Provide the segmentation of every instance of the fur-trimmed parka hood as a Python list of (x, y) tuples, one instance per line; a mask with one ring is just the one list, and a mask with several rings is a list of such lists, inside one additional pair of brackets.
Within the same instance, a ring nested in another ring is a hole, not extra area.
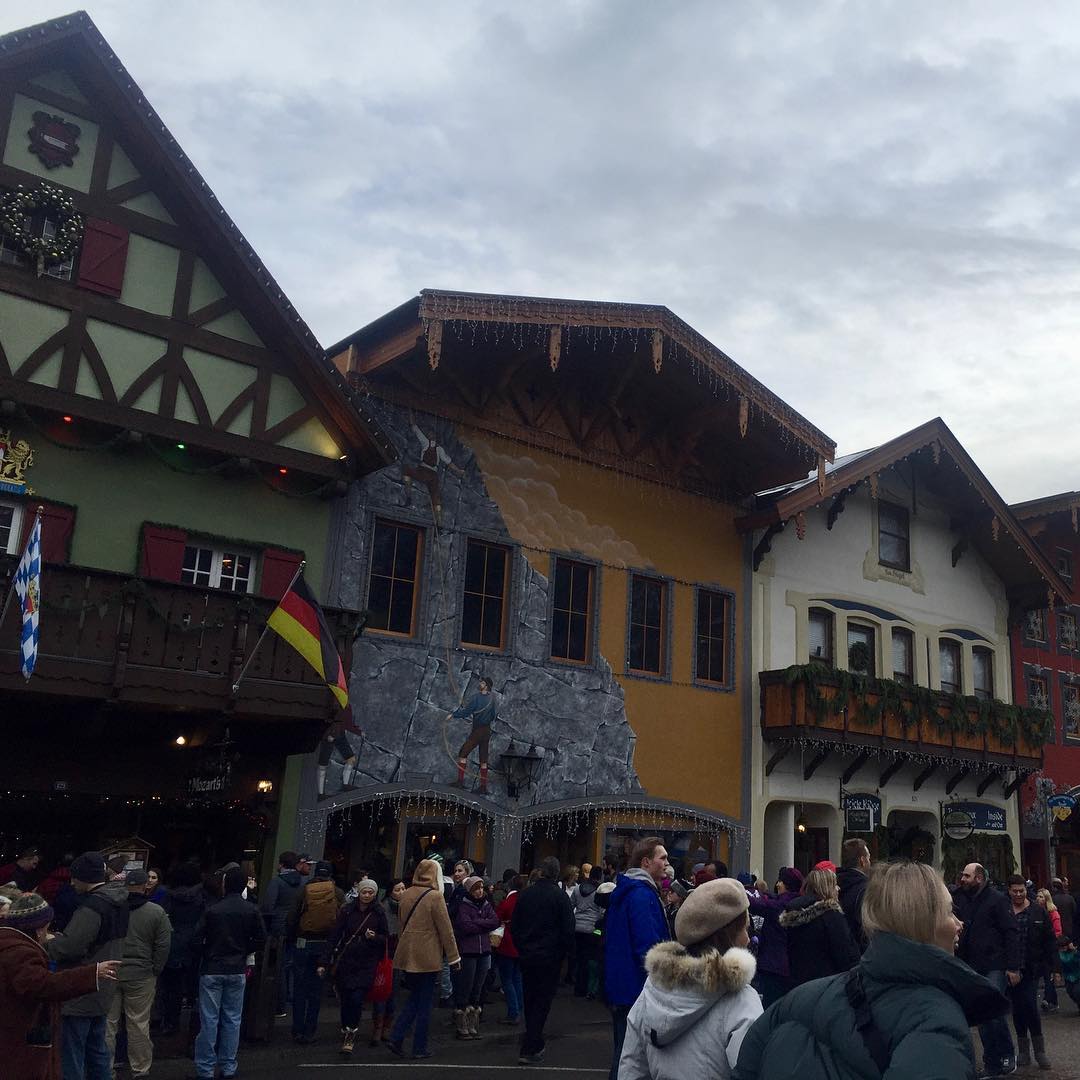
[(842, 914), (842, 910), (837, 900), (813, 900), (809, 897), (802, 897), (790, 905), (788, 909), (779, 916), (779, 925), (785, 929), (789, 930), (804, 926), (832, 911)]
[(760, 998), (749, 985), (756, 971), (756, 960), (747, 949), (731, 948), (722, 954), (713, 949), (694, 957), (679, 943), (668, 940), (650, 948), (645, 960), (648, 977), (642, 993), (632, 1011), (634, 1021), (650, 1045), (657, 1050), (675, 1054), (675, 1048), (702, 1042), (709, 1044), (709, 1052), (714, 1055), (717, 1048), (726, 1046), (733, 1031), (752, 1021), (761, 1011)]

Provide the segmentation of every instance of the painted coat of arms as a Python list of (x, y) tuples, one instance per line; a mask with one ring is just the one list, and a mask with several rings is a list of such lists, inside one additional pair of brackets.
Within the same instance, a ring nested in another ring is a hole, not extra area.
[(14, 440), (9, 432), (0, 431), (0, 491), (15, 494), (33, 494), (26, 481), (26, 472), (33, 465), (34, 455), (30, 445), (23, 439)]
[(27, 133), (30, 140), (29, 148), (47, 168), (52, 169), (62, 165), (73, 166), (75, 155), (80, 151), (77, 141), (81, 133), (79, 126), (66, 120), (60, 116), (39, 111), (33, 114), (33, 126)]

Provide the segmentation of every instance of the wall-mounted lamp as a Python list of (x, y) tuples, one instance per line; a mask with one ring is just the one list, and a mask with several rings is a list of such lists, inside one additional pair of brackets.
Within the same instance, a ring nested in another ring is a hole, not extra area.
[(266, 779), (262, 779), (257, 782), (257, 790), (259, 794), (270, 794), (273, 790), (273, 781)]
[(535, 743), (531, 745), (526, 753), (516, 751), (512, 742), (510, 748), (502, 754), (501, 759), (507, 777), (507, 793), (509, 797), (516, 798), (522, 789), (530, 786), (535, 783), (543, 758), (538, 752)]

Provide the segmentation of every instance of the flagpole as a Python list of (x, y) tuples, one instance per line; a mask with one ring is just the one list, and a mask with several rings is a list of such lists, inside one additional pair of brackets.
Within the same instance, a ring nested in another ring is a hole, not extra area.
[[(16, 574), (13, 572), (5, 598), (2, 610), (0, 610), (0, 626), (2, 626), (9, 607), (11, 598), (15, 590), (15, 578)], [(19, 561), (16, 565), (16, 570), (21, 563), (29, 546), (34, 531), (33, 524), (27, 534), (26, 541), (20, 555)], [(40, 520), (43, 513), (43, 506), (39, 504), (36, 509), (35, 516), (35, 523)]]
[[(235, 682), (232, 686), (232, 693), (235, 697), (238, 692), (241, 683), (251, 663), (270, 629), (268, 620), (267, 621), (251, 653), (246, 660)], [(281, 601), (292, 589), (303, 570), (306, 564), (306, 560), (302, 560), (275, 608), (280, 605)]]

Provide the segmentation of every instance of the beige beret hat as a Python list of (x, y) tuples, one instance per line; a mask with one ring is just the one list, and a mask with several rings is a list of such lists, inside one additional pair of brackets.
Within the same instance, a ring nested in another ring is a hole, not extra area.
[(678, 910), (675, 921), (675, 936), (679, 943), (685, 946), (694, 945), (706, 939), (747, 911), (749, 900), (744, 886), (734, 878), (720, 878), (705, 882), (691, 891)]

